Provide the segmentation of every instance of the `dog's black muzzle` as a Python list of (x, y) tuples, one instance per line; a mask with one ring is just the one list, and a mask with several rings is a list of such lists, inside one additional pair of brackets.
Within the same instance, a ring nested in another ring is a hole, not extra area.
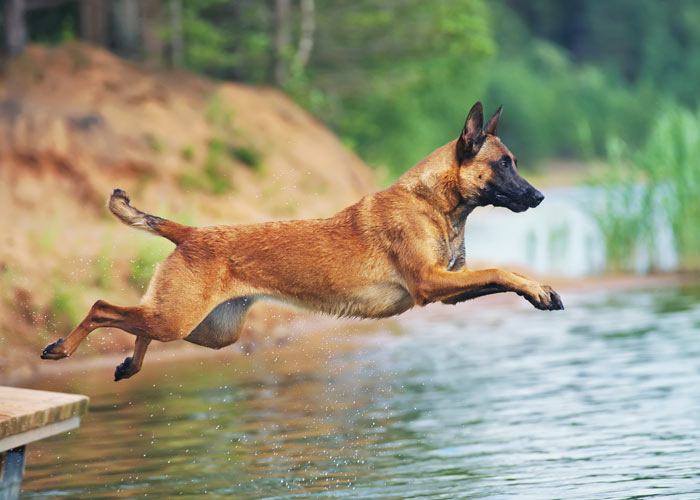
[(533, 187), (523, 179), (525, 186), (519, 185), (515, 185), (504, 187), (498, 187), (492, 186), (487, 190), (484, 204), (493, 204), (491, 205), (507, 208), (514, 212), (522, 212), (528, 209), (537, 207), (544, 199), (544, 195), (538, 190)]
[(531, 188), (531, 192), (528, 194), (529, 200), (529, 208), (534, 208), (538, 206), (544, 199), (544, 195), (538, 190), (534, 188)]

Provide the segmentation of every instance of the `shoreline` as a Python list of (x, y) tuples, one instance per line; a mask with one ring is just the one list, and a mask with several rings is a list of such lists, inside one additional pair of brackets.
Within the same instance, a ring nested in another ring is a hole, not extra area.
[[(296, 349), (323, 344), (326, 348), (333, 350), (361, 341), (366, 334), (400, 330), (402, 323), (418, 318), (443, 318), (451, 315), (462, 316), (474, 307), (500, 308), (515, 305), (521, 298), (513, 294), (498, 294), (455, 305), (432, 304), (423, 308), (416, 307), (397, 317), (376, 320), (337, 318), (306, 311), (274, 307), (265, 308), (261, 313), (271, 314), (270, 326), (260, 327), (260, 313), (255, 315), (254, 323), (238, 343), (217, 351), (183, 342), (161, 344), (147, 355), (144, 367), (182, 361), (235, 359), (241, 356), (266, 357), (272, 352), (278, 355), (288, 349)], [(112, 370), (131, 354), (131, 348), (120, 352), (99, 353), (81, 356), (80, 351), (76, 353), (76, 360), (72, 363), (66, 360), (55, 362), (40, 360), (39, 353), (27, 352), (17, 353), (25, 362), (16, 367), (9, 366), (11, 373), (0, 374), (0, 385), (41, 387), (41, 379), (48, 378), (55, 379), (96, 372), (103, 377), (107, 371)], [(687, 285), (700, 282), (700, 273), (664, 273), (649, 275), (613, 275), (575, 279), (556, 277), (538, 277), (534, 278), (552, 285), (563, 294), (586, 294), (598, 289), (605, 292)], [(128, 380), (119, 382), (121, 387), (128, 384)], [(116, 383), (109, 379), (104, 384)], [(284, 336), (279, 336), (280, 330), (284, 330)], [(34, 354), (36, 359), (33, 365), (26, 365), (33, 362)]]

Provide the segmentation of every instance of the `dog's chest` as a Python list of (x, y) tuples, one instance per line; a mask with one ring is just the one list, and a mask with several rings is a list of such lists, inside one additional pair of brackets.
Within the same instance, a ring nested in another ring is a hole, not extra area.
[(451, 228), (452, 230), (446, 241), (447, 257), (448, 262), (447, 266), (447, 270), (452, 271), (457, 270), (464, 266), (466, 262), (465, 257), (465, 242), (464, 238), (465, 230), (465, 218), (454, 222), (456, 223)]
[(447, 224), (443, 229), (444, 239), (442, 245), (445, 261), (446, 269), (450, 271), (455, 271), (465, 266), (465, 240), (464, 240), (466, 220), (470, 210), (468, 206), (460, 206), (449, 218)]
[(463, 233), (451, 240), (448, 245), (449, 251), (449, 260), (447, 270), (452, 271), (459, 269), (466, 264), (465, 247)]

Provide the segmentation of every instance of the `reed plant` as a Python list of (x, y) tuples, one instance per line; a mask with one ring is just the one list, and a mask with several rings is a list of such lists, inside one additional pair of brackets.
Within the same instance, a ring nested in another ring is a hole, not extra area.
[(650, 261), (652, 271), (657, 260), (659, 224), (669, 225), (680, 270), (700, 270), (700, 112), (695, 113), (682, 109), (672, 109), (659, 116), (646, 141), (638, 151), (633, 151), (618, 139), (610, 141), (608, 147), (609, 158), (608, 167), (597, 180), (597, 184), (603, 186), (605, 199), (595, 207), (594, 213), (605, 240), (609, 268), (613, 270), (633, 270), (640, 252), (644, 253)]

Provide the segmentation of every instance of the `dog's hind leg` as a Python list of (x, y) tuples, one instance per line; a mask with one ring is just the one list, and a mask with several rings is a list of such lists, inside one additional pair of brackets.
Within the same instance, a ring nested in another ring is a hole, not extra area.
[(137, 336), (135, 344), (133, 356), (126, 358), (123, 363), (117, 366), (114, 375), (116, 381), (130, 377), (140, 371), (142, 366), (146, 351), (151, 341), (151, 339), (141, 336)]
[(87, 315), (81, 322), (65, 339), (61, 338), (57, 341), (48, 345), (43, 351), (41, 357), (45, 359), (57, 360), (70, 356), (84, 339), (94, 330), (101, 327), (116, 327), (134, 333), (128, 327), (138, 330), (138, 324), (143, 322), (141, 317), (142, 315), (139, 307), (125, 307), (115, 306), (99, 299), (94, 304)]

